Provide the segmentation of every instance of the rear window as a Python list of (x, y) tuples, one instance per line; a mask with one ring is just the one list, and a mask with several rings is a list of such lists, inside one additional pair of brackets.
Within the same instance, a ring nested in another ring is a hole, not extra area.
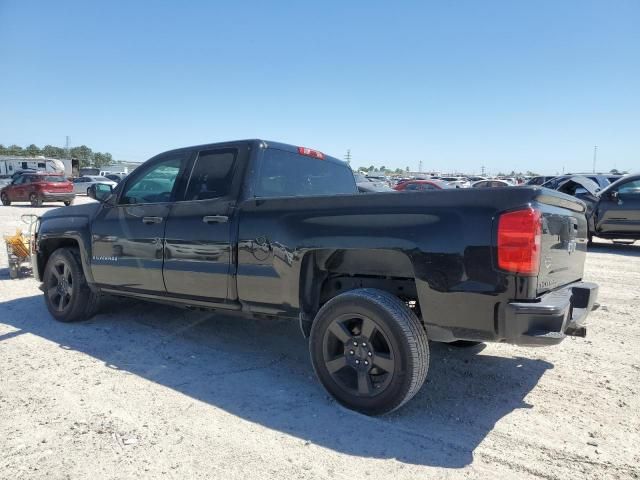
[(37, 181), (55, 183), (61, 183), (66, 181), (66, 178), (62, 176), (45, 176), (37, 178), (39, 179), (35, 181)]
[(358, 193), (353, 174), (349, 167), (329, 160), (321, 160), (291, 152), (270, 148), (265, 151), (261, 168), (256, 187), (256, 197), (316, 196), (320, 195), (353, 194)]

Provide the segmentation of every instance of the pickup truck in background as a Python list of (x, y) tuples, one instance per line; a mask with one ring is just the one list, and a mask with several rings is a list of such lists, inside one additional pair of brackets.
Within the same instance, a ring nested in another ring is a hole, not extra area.
[(588, 224), (588, 238), (590, 244), (594, 236), (611, 240), (615, 243), (623, 243), (628, 244), (640, 240), (640, 174), (623, 176), (603, 189), (592, 179), (581, 175), (563, 177), (562, 181), (556, 184), (556, 190), (563, 193), (577, 197), (586, 205), (586, 213)]
[(594, 236), (615, 241), (624, 240), (633, 242), (640, 239), (640, 174), (622, 177), (599, 192), (595, 198), (589, 200), (584, 198), (585, 203), (592, 201), (587, 209), (593, 213), (588, 217), (589, 223), (589, 240)]
[(239, 312), (258, 317), (286, 317), (297, 320), (308, 339), (312, 365), (321, 383), (342, 405), (369, 414), (382, 414), (398, 408), (415, 395), (425, 381), (429, 360), (429, 342), (503, 342), (527, 345), (553, 345), (569, 335), (585, 335), (584, 321), (596, 301), (597, 285), (582, 281), (587, 242), (586, 206), (575, 198), (540, 187), (508, 187), (500, 189), (450, 189), (425, 192), (360, 194), (348, 164), (311, 149), (254, 139), (176, 149), (156, 156), (132, 172), (115, 189), (101, 184), (90, 187), (90, 194), (100, 202), (53, 210), (42, 216), (34, 240), (32, 261), (36, 278), (41, 281), (47, 310), (60, 322), (89, 319), (98, 309), (101, 294), (119, 295), (191, 308)]

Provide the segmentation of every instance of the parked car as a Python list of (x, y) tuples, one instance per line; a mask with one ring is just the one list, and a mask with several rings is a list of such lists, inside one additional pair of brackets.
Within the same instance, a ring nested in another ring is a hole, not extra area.
[(504, 189), (447, 189), (437, 192), (359, 194), (350, 166), (316, 150), (260, 140), (249, 140), (184, 148), (162, 153), (136, 169), (114, 189), (104, 184), (91, 185), (90, 192), (99, 202), (52, 210), (40, 217), (32, 259), (35, 278), (43, 284), (45, 306), (55, 319), (66, 322), (87, 319), (98, 310), (101, 294), (112, 294), (192, 308), (239, 312), (251, 316), (282, 317), (297, 321), (308, 340), (311, 362), (321, 384), (344, 406), (369, 414), (382, 414), (400, 407), (419, 391), (427, 375), (430, 342), (489, 341), (530, 345), (556, 345), (568, 335), (585, 336), (584, 322), (596, 299), (598, 285), (582, 282), (588, 229), (582, 202), (561, 193), (529, 187)]
[(604, 176), (606, 176), (610, 183), (613, 183), (620, 179), (625, 177), (627, 175), (623, 174), (608, 174)]
[(466, 177), (446, 177), (442, 176), (444, 177), (440, 177), (440, 180), (447, 182), (449, 185), (455, 188), (469, 188), (471, 184), (470, 183)]
[(531, 186), (542, 185), (556, 177), (554, 176), (536, 176), (531, 178), (524, 184)]
[(127, 175), (127, 173), (123, 171), (108, 171), (102, 170), (98, 173), (93, 175), (97, 175), (105, 177), (110, 174), (120, 175), (125, 176)]
[(483, 180), (472, 183), (472, 188), (488, 188), (505, 187), (514, 186), (507, 181), (496, 179), (490, 180)]
[(354, 176), (358, 190), (362, 193), (382, 192), (386, 192), (395, 191), (385, 182), (379, 181), (373, 178), (368, 177), (358, 172), (354, 172)]
[(497, 180), (501, 180), (506, 182), (510, 184), (511, 186), (515, 186), (519, 184), (518, 180), (517, 179), (513, 177), (509, 177), (501, 176), (502, 177), (498, 177)]
[(552, 189), (557, 190), (559, 185), (569, 179), (573, 177), (584, 177), (596, 183), (601, 190), (610, 185), (610, 183), (607, 176), (598, 174), (568, 174), (555, 177), (542, 185), (543, 187)]
[(87, 194), (89, 187), (98, 183), (107, 184), (114, 188), (117, 186), (117, 182), (101, 176), (82, 176), (77, 178), (73, 179), (73, 189), (74, 193), (79, 194)]
[(412, 191), (419, 191), (438, 190), (455, 188), (448, 183), (444, 181), (440, 180), (410, 180), (399, 184), (393, 188), (397, 191), (403, 191), (407, 192)]
[(117, 183), (119, 183), (128, 175), (125, 173), (110, 173), (105, 175), (105, 179), (106, 178)]
[(44, 201), (62, 202), (67, 206), (71, 205), (75, 197), (73, 190), (73, 184), (66, 179), (63, 175), (57, 175), (49, 173), (23, 173), (15, 177), (10, 184), (0, 190), (0, 199), (3, 205), (7, 206), (14, 202), (30, 202), (32, 206), (37, 207), (42, 206)]
[(381, 182), (387, 184), (385, 185), (389, 185), (389, 179), (387, 176), (380, 174), (371, 173), (367, 173), (366, 176), (367, 178), (372, 180), (373, 181)]

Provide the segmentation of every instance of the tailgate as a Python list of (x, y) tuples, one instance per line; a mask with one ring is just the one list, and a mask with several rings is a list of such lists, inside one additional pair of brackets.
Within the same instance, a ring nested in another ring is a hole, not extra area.
[(68, 182), (47, 182), (42, 184), (42, 190), (46, 192), (55, 193), (69, 193), (73, 191), (72, 183)]
[(584, 211), (576, 211), (559, 205), (554, 200), (551, 206), (545, 202), (542, 206), (542, 229), (540, 267), (536, 290), (538, 295), (581, 279), (583, 275), (587, 246), (587, 222)]

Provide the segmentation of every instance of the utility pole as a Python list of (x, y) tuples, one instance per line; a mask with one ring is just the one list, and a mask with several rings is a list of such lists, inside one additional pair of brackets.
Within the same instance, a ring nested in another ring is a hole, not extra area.
[(595, 175), (596, 171), (596, 166), (597, 154), (598, 146), (596, 145), (594, 146), (593, 159), (593, 172)]
[(421, 159), (419, 162), (419, 173), (422, 173), (423, 163)]
[(66, 136), (65, 149), (66, 157), (69, 158), (70, 156), (70, 136)]
[(347, 149), (347, 151), (344, 157), (344, 158), (348, 164), (350, 164), (351, 158), (351, 153), (350, 149)]
[(481, 175), (484, 176), (485, 174), (485, 167), (483, 164), (481, 167)]

